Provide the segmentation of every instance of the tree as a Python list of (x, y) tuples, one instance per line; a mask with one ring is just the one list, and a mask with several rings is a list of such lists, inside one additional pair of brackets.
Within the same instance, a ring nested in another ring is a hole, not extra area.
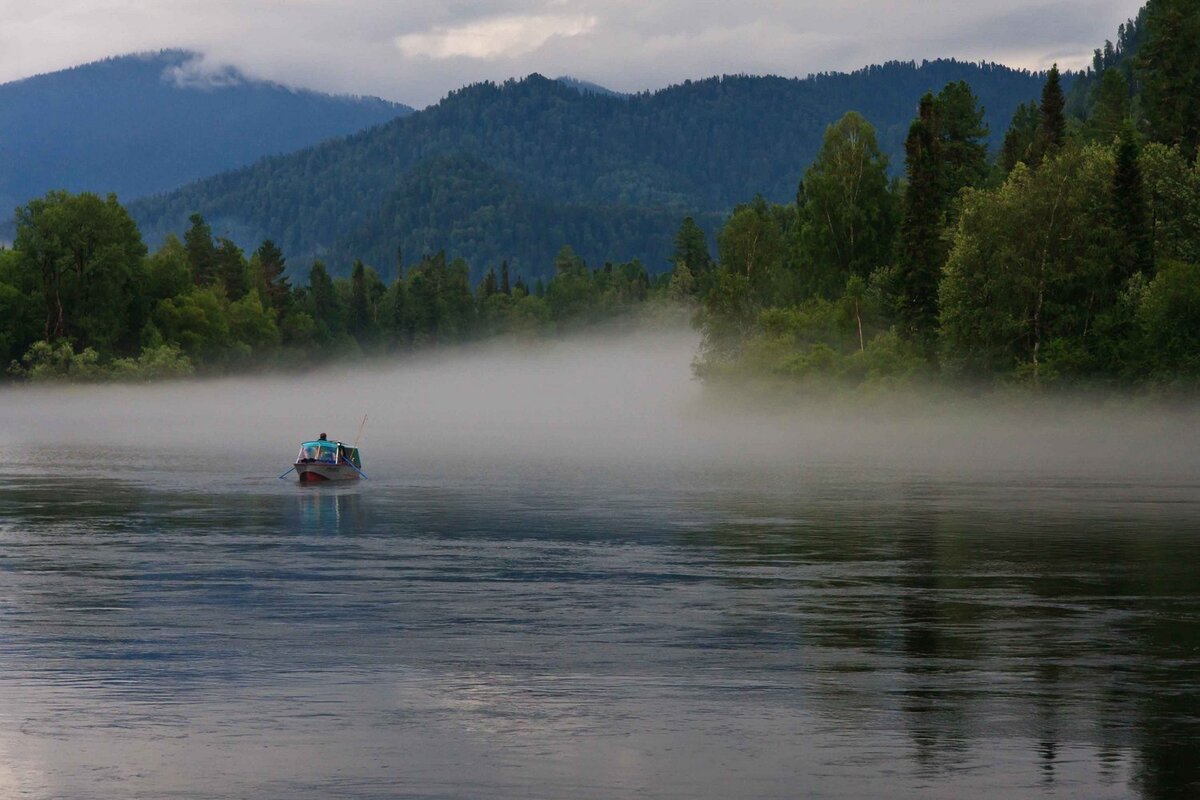
[(1055, 153), (1062, 147), (1066, 139), (1067, 126), (1065, 112), (1066, 99), (1062, 89), (1059, 71), (1055, 63), (1049, 72), (1043, 90), (1039, 113), (1038, 160)]
[(943, 366), (956, 373), (972, 375), (1018, 374), (1039, 382), (1069, 370), (1086, 370), (1096, 335), (1094, 322), (1104, 310), (1102, 287), (1106, 286), (1111, 263), (1107, 251), (1108, 195), (1114, 167), (1110, 148), (1067, 146), (1059, 156), (1035, 170), (1019, 165), (1001, 187), (993, 191), (968, 190), (939, 291)]
[(999, 160), (1005, 174), (1010, 173), (1019, 162), (1036, 167), (1036, 146), (1039, 124), (1039, 112), (1036, 104), (1022, 104), (1017, 107), (1004, 139)]
[(231, 240), (227, 238), (221, 238), (216, 251), (216, 275), (219, 281), (224, 288), (228, 299), (236, 301), (245, 296), (250, 289), (247, 264), (242, 250)]
[(712, 261), (709, 250), (707, 238), (702, 229), (697, 225), (693, 217), (689, 216), (684, 218), (674, 238), (674, 251), (671, 262), (676, 265), (685, 264), (693, 279), (702, 276), (709, 272), (712, 266)]
[(255, 253), (258, 270), (258, 288), (265, 306), (273, 310), (278, 320), (287, 309), (291, 299), (291, 287), (285, 274), (286, 260), (282, 252), (271, 239), (263, 241)]
[(1145, 39), (1137, 60), (1137, 73), (1142, 85), (1142, 104), (1153, 140), (1178, 145), (1189, 162), (1195, 159), (1200, 138), (1200, 104), (1195, 99), (1200, 96), (1200, 6), (1193, 0), (1151, 0), (1147, 8)]
[(940, 106), (930, 93), (921, 100), (917, 119), (912, 123), (905, 147), (907, 183), (903, 203), (904, 216), (900, 227), (898, 312), (903, 332), (929, 356), (933, 356), (937, 325), (937, 294), (944, 254), (941, 232), (946, 205), (946, 185), (953, 170), (945, 161), (941, 124)]
[(1117, 233), (1116, 251), (1114, 255), (1116, 283), (1120, 286), (1138, 271), (1148, 276), (1153, 275), (1153, 232), (1145, 185), (1139, 161), (1139, 150), (1136, 133), (1131, 124), (1127, 122), (1117, 143), (1116, 160), (1111, 192), (1112, 204), (1112, 227)]
[(327, 335), (335, 334), (343, 330), (342, 317), (334, 285), (323, 262), (316, 260), (310, 270), (308, 285), (308, 292), (313, 308), (313, 315), (316, 322), (324, 326)]
[(1096, 89), (1094, 101), (1087, 122), (1087, 132), (1090, 139), (1107, 144), (1111, 143), (1120, 135), (1130, 113), (1129, 90), (1128, 83), (1119, 69), (1110, 68), (1105, 70)]
[(506, 295), (511, 295), (512, 292), (510, 284), (510, 279), (509, 268), (507, 260), (503, 260), (501, 268), (500, 287), (500, 292)]
[(185, 232), (184, 241), (194, 281), (198, 285), (207, 285), (217, 277), (217, 260), (216, 247), (214, 246), (212, 229), (200, 214), (194, 213), (189, 216), (190, 228)]
[(967, 81), (956, 81), (946, 85), (935, 100), (940, 135), (943, 179), (942, 191), (949, 202), (965, 187), (980, 185), (988, 176), (988, 127), (984, 121), (984, 111)]
[(827, 129), (820, 155), (805, 174), (803, 185), (804, 244), (818, 273), (837, 275), (842, 286), (852, 274), (865, 275), (888, 261), (895, 227), (895, 206), (887, 175), (887, 159), (879, 149), (874, 130), (864, 118), (855, 112), (850, 112)]
[(367, 340), (371, 326), (371, 320), (370, 309), (364, 264), (360, 260), (356, 260), (353, 264), (351, 278), (351, 294), (348, 321), (348, 332), (361, 344)]
[(106, 354), (121, 345), (133, 347), (142, 321), (134, 317), (140, 307), (135, 279), (140, 276), (142, 259), (147, 251), (134, 222), (112, 193), (104, 200), (89, 192), (76, 195), (56, 190), (17, 209), (15, 245), (20, 281), (41, 295), (44, 316), (43, 337), (48, 341), (67, 337)]

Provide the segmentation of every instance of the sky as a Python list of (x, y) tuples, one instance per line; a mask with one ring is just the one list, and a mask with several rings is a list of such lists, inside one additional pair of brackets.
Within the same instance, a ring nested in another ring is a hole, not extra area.
[(1115, 37), (1116, 26), (1137, 12), (1142, 0), (737, 0), (230, 0), (0, 0), (0, 83), (128, 52), (180, 47), (200, 51), (210, 66), (233, 65), (250, 76), (328, 92), (375, 95), (421, 107), (468, 83), (541, 73), (549, 76), (570, 75), (623, 91), (655, 89), (690, 78), (732, 73), (802, 76), (819, 71), (850, 70), (879, 61), (947, 57), (998, 62), (1037, 70), (1056, 62), (1065, 68), (1085, 67), (1094, 48)]

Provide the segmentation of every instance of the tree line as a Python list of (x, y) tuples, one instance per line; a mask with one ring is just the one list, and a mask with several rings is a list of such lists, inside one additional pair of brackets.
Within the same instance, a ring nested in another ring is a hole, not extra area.
[(407, 265), (399, 252), (397, 273), (389, 283), (372, 267), (355, 260), (349, 277), (333, 277), (322, 261), (312, 263), (303, 284), (293, 285), (284, 253), (269, 239), (248, 255), (228, 238), (216, 237), (204, 217), (194, 213), (182, 238), (171, 235), (160, 249), (149, 253), (133, 220), (115, 197), (54, 191), (17, 209), (17, 234), (11, 250), (0, 250), (0, 354), (12, 379), (148, 379), (273, 366), (297, 366), (366, 355), (400, 354), (418, 348), (461, 343), (499, 334), (532, 338), (623, 316), (631, 310), (667, 306), (670, 276), (653, 279), (638, 261), (591, 268), (567, 246), (554, 259), (552, 279), (529, 284), (502, 262), (472, 286), (467, 262), (439, 251)]
[(1089, 75), (1083, 115), (1071, 115), (1057, 69), (1050, 71), (1039, 102), (1018, 108), (996, 157), (989, 160), (983, 111), (969, 86), (958, 81), (922, 98), (905, 142), (905, 180), (888, 181), (887, 161), (869, 124), (853, 112), (829, 128), (821, 152), (802, 180), (795, 202), (781, 205), (758, 200), (737, 208), (719, 233), (717, 264), (700, 272), (704, 352), (697, 371), (711, 381), (757, 378), (816, 384), (885, 386), (922, 377), (1080, 386), (1118, 385), (1145, 382), (1194, 385), (1200, 374), (1200, 107), (1190, 99), (1200, 96), (1200, 7), (1182, 0), (1155, 0), (1122, 33), (1122, 50), (1110, 46), (1096, 55), (1100, 74)]
[(874, 127), (854, 111), (828, 127), (820, 149), (787, 204), (756, 198), (735, 208), (718, 230), (715, 255), (698, 220), (688, 217), (671, 238), (673, 270), (655, 277), (638, 260), (592, 267), (567, 247), (554, 258), (550, 278), (529, 283), (502, 261), (473, 274), (466, 261), (438, 251), (409, 262), (401, 249), (392, 254), (392, 276), (356, 260), (348, 277), (334, 277), (321, 261), (291, 272), (279, 247), (267, 240), (248, 255), (194, 213), (185, 234), (149, 254), (135, 223), (116, 199), (54, 192), (19, 209), (13, 249), (0, 254), (0, 355), (14, 376), (168, 375), (260, 364), (301, 364), (362, 353), (394, 353), (497, 335), (541, 335), (646, 309), (693, 307), (704, 345), (695, 370), (705, 381), (744, 383), (749, 379), (813, 386), (883, 387), (920, 379), (1016, 382), (1036, 385), (1194, 384), (1200, 376), (1200, 125), (1196, 104), (1176, 100), (1200, 96), (1200, 9), (1182, 0), (1154, 0), (1097, 59), (1083, 102), (1068, 97), (1056, 67), (1047, 74), (1040, 100), (1017, 108), (997, 153), (989, 153), (987, 116), (971, 86), (957, 79), (921, 97), (905, 138), (904, 178), (893, 177)]

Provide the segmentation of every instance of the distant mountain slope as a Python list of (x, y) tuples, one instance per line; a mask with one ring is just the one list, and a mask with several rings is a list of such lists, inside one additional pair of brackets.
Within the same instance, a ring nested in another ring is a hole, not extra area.
[[(477, 273), (503, 257), (528, 277), (551, 270), (544, 254), (568, 242), (589, 260), (642, 258), (653, 271), (665, 268), (673, 225), (655, 233), (628, 220), (720, 214), (760, 193), (775, 201), (794, 197), (800, 177), (817, 153), (826, 127), (851, 108), (860, 111), (877, 126), (884, 149), (898, 155), (921, 93), (961, 78), (970, 82), (986, 107), (994, 141), (1002, 137), (1016, 105), (1039, 96), (1043, 76), (998, 66), (939, 61), (885, 64), (849, 74), (822, 74), (804, 80), (737, 76), (690, 82), (656, 92), (619, 98), (590, 93), (535, 75), (501, 85), (479, 84), (457, 91), (436, 106), (362, 133), (213, 177), (167, 195), (137, 202), (132, 209), (151, 240), (182, 229), (190, 212), (204, 213), (216, 229), (249, 245), (266, 236), (278, 241), (298, 269), (320, 254), (341, 270), (355, 255), (389, 267), (398, 246), (411, 256), (443, 247), (468, 259)], [(591, 221), (570, 229), (589, 231), (589, 241), (571, 240), (566, 227), (551, 222), (522, 227), (530, 209), (568, 206)], [(487, 165), (488, 176), (463, 180), (467, 164)], [(455, 169), (440, 183), (430, 171), (438, 165)], [(498, 252), (492, 243), (502, 236), (508, 249)], [(420, 181), (405, 178), (416, 167), (422, 171)], [(465, 227), (485, 225), (487, 229), (468, 234)]]
[(154, 54), (119, 57), (0, 85), (0, 219), (9, 218), (14, 207), (53, 188), (115, 192), (124, 200), (174, 188), (217, 172), (248, 164), (264, 156), (291, 151), (411, 113), (411, 108), (374, 98), (331, 96), (248, 79), (233, 69), (210, 75), (199, 70), (196, 55), (180, 51), (166, 51)]

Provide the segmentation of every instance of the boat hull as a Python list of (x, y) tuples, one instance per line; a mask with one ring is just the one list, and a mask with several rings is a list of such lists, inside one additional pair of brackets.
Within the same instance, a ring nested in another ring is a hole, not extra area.
[(360, 480), (360, 473), (350, 466), (342, 464), (304, 463), (295, 463), (295, 469), (300, 483), (315, 483), (319, 482)]

